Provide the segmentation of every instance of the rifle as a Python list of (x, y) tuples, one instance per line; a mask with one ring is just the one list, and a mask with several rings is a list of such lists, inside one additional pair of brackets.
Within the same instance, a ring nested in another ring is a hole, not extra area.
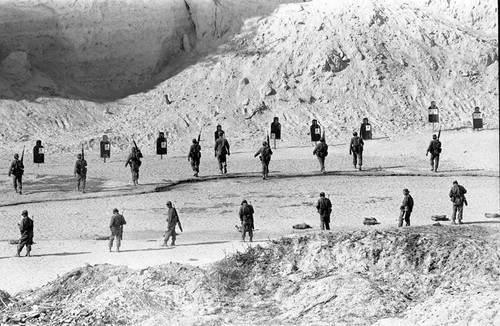
[(84, 154), (84, 148), (82, 143), (81, 155), (82, 153), (82, 159), (83, 161), (85, 157)]
[(140, 155), (139, 157), (143, 157), (143, 156), (137, 145), (135, 140), (133, 140), (134, 145), (137, 151)]
[(25, 146), (23, 146), (23, 152), (22, 150), (21, 160), (20, 160), (22, 164), (22, 174), (24, 174), (24, 165), (23, 163), (25, 150)]
[[(183, 232), (183, 229), (179, 218), (176, 209), (175, 212), (176, 210), (177, 219), (177, 223), (181, 232)], [(172, 206), (175, 210), (175, 207), (172, 203)]]
[(267, 132), (267, 141), (268, 147), (271, 147), (270, 144), (269, 132), (268, 134)]
[(441, 131), (441, 125), (438, 133), (437, 141), (438, 140), (440, 139)]
[(201, 138), (202, 129), (201, 128), (197, 139), (198, 145), (199, 145)]

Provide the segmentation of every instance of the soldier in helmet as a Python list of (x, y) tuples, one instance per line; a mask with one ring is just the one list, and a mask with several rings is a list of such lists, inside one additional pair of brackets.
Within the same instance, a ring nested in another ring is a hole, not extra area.
[(436, 134), (433, 134), (433, 139), (430, 143), (427, 149), (426, 155), (427, 157), (430, 151), (431, 155), (430, 160), (431, 167), (431, 171), (437, 172), (437, 171), (439, 164), (439, 159), (441, 151), (441, 143)]
[(178, 225), (181, 232), (183, 232), (182, 226), (178, 215), (176, 210), (173, 206), (171, 201), (167, 201), (166, 205), (167, 205), (168, 209), (167, 216), (167, 230), (165, 233), (164, 243), (163, 246), (168, 246), (168, 242), (171, 237), (171, 246), (175, 246), (176, 236), (176, 230), (175, 232), (176, 225)]
[(19, 187), (19, 194), (22, 194), (22, 176), (24, 172), (24, 167), (23, 163), (20, 159), (19, 161), (19, 156), (16, 152), (14, 155), (14, 159), (11, 163), (9, 170), (8, 176), (13, 176), (13, 185), (16, 192), (17, 193)]
[(244, 199), (241, 204), (240, 211), (239, 209), (239, 214), (241, 225), (242, 235), (242, 239), (243, 243), (245, 241), (246, 233), (248, 233), (250, 241), (251, 243), (253, 240), (254, 220), (253, 218), (254, 210), (252, 205), (248, 204), (247, 200)]
[(269, 163), (271, 159), (271, 156), (273, 153), (267, 141), (264, 141), (261, 148), (255, 153), (254, 157), (260, 156), (258, 157), (261, 161), (263, 178), (264, 180), (268, 178), (269, 168)]
[(87, 168), (87, 163), (85, 159), (83, 158), (82, 154), (79, 153), (77, 156), (77, 160), (76, 160), (74, 169), (74, 173), (77, 183), (76, 191), (80, 191), (80, 183), (82, 187), (81, 186), (82, 193), (85, 193), (86, 180)]
[(116, 239), (116, 251), (119, 252), (120, 250), (121, 243), (123, 236), (123, 225), (127, 225), (124, 216), (120, 214), (117, 208), (114, 208), (109, 227), (110, 227), (111, 234), (109, 238), (109, 251), (111, 252), (112, 250), (114, 239)]
[(230, 148), (229, 144), (224, 135), (225, 134), (221, 134), (221, 136), (216, 140), (214, 148), (215, 153), (215, 157), (217, 158), (219, 165), (219, 169), (221, 174), (226, 174), (227, 172), (227, 168), (226, 155), (229, 156), (230, 154)]
[(20, 228), (21, 237), (18, 244), (16, 257), (20, 257), (21, 250), (26, 246), (26, 256), (30, 257), (31, 247), (33, 243), (34, 229), (34, 223), (32, 219), (28, 215), (28, 211), (23, 209), (22, 214), (23, 218), (20, 224), (18, 222), (19, 230)]
[(357, 131), (353, 132), (353, 137), (351, 138), (350, 145), (350, 149), (349, 154), (354, 156), (353, 157), (353, 164), (355, 169), (356, 169), (358, 164), (359, 164), (359, 171), (363, 170), (362, 169), (362, 156), (364, 143), (362, 138), (357, 136), (358, 135)]
[(138, 185), (139, 173), (139, 169), (142, 163), (141, 160), (142, 156), (143, 157), (141, 152), (134, 146), (133, 146), (129, 155), (126, 162), (125, 166), (126, 168), (129, 164), (130, 165), (133, 183), (134, 183), (134, 186)]
[(221, 125), (219, 123), (216, 128), (216, 131), (214, 133), (214, 137), (215, 141), (221, 137), (225, 135), (225, 133), (222, 129)]
[(201, 147), (198, 143), (197, 139), (193, 139), (190, 148), (188, 155), (188, 161), (190, 161), (192, 168), (194, 172), (194, 177), (198, 177), (200, 161), (201, 157)]
[(320, 164), (320, 168), (321, 172), (325, 173), (325, 159), (328, 154), (328, 146), (326, 143), (325, 138), (326, 137), (322, 136), (319, 142), (316, 146), (313, 152), (313, 155), (316, 155), (318, 159)]

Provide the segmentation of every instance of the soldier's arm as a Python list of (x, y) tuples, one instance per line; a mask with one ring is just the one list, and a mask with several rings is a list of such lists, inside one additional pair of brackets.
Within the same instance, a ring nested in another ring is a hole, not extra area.
[(353, 141), (351, 138), (349, 148), (349, 153), (351, 156), (352, 152), (352, 149)]
[(126, 221), (123, 215), (121, 215), (122, 220), (122, 224), (125, 225), (126, 225)]
[(462, 193), (465, 194), (467, 193), (467, 189), (466, 191), (465, 187), (461, 186), (462, 190)]
[(114, 214), (111, 218), (109, 228), (111, 229), (113, 226), (114, 218)]
[(13, 171), (15, 164), (15, 162), (13, 161), (10, 166), (8, 174), (9, 178), (10, 177)]
[(260, 153), (261, 155), (262, 149), (262, 148), (258, 148), (260, 149), (254, 154), (254, 157), (257, 157)]
[(230, 146), (228, 141), (226, 140), (227, 155), (229, 156), (230, 154)]
[(76, 177), (77, 172), (78, 162), (76, 162), (74, 168), (74, 174)]

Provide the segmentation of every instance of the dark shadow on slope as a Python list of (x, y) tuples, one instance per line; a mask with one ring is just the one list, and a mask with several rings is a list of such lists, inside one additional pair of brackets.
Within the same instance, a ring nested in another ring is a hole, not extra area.
[[(56, 84), (57, 88), (37, 86), (28, 88), (21, 86), (6, 94), (0, 94), (0, 99), (9, 99), (35, 101), (39, 96), (48, 97), (86, 100), (101, 103), (118, 100), (129, 95), (149, 91), (162, 82), (178, 74), (187, 68), (200, 62), (204, 62), (203, 66), (211, 66), (218, 62), (217, 57), (212, 55), (218, 51), (218, 47), (240, 32), (245, 20), (252, 17), (266, 17), (273, 13), (279, 5), (270, 4), (255, 6), (255, 10), (246, 10), (238, 17), (232, 17), (230, 12), (225, 11), (225, 5), (215, 1), (217, 7), (213, 34), (205, 37), (203, 41), (213, 43), (203, 54), (197, 54), (193, 51), (188, 55), (183, 46), (183, 35), (188, 35), (192, 44), (196, 39), (196, 27), (194, 23), (185, 30), (176, 31), (177, 38), (161, 47), (163, 52), (158, 55), (158, 62), (150, 62), (148, 69), (150, 73), (142, 75), (146, 67), (140, 67), (141, 71), (132, 71), (132, 67), (124, 65), (125, 59), (139, 57), (141, 55), (133, 52), (138, 46), (132, 42), (125, 47), (123, 53), (115, 53), (110, 45), (108, 54), (102, 54), (99, 59), (78, 62), (82, 68), (76, 68), (65, 64), (67, 58), (75, 58), (75, 44), (67, 38), (65, 30), (78, 22), (68, 22), (60, 25), (56, 11), (50, 8), (40, 9), (34, 6), (29, 11), (16, 9), (8, 4), (0, 4), (0, 12), (12, 11), (12, 15), (20, 17), (16, 22), (0, 22), (0, 61), (14, 51), (27, 51), (29, 61), (33, 68), (46, 76), (49, 81)], [(103, 87), (98, 77), (106, 77), (107, 73), (98, 67), (107, 67), (111, 70), (119, 71), (119, 75), (108, 82), (109, 87)], [(245, 49), (237, 54), (241, 56), (252, 56), (262, 51), (260, 49)], [(230, 41), (227, 47), (229, 53), (238, 47)], [(102, 44), (95, 43), (96, 53), (103, 52)], [(192, 22), (190, 8), (186, 1), (187, 14)], [(127, 34), (127, 30), (116, 30), (117, 34)], [(289, 0), (282, 3), (305, 2), (297, 0)], [(256, 31), (251, 31), (245, 35), (251, 38)], [(134, 78), (139, 80), (135, 83), (130, 81)], [(190, 25), (184, 21), (178, 24)], [(40, 43), (40, 37), (47, 39)], [(180, 48), (172, 50), (173, 45)], [(126, 86), (115, 86), (120, 83)], [(217, 26), (221, 22), (226, 25)], [(133, 26), (139, 26), (136, 21)], [(100, 38), (97, 33), (94, 38)], [(150, 50), (144, 46), (144, 51)], [(129, 10), (133, 12), (133, 6)]]
[(59, 256), (69, 256), (86, 254), (90, 254), (92, 252), (63, 252), (59, 253), (43, 254), (33, 254), (32, 253), (31, 258), (36, 257), (40, 257)]

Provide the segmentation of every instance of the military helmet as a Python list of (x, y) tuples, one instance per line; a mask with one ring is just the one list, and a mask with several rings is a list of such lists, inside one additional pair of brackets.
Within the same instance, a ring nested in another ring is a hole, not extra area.
[(113, 211), (113, 213), (118, 213), (119, 212), (117, 208), (114, 208)]
[(403, 191), (403, 193), (409, 193), (409, 190), (406, 188), (404, 188)]
[(19, 154), (15, 153), (14, 156), (15, 159), (18, 159), (19, 158)]
[(192, 142), (194, 143), (192, 144), (196, 144), (197, 143), (197, 139), (193, 138)]
[(27, 210), (23, 210), (22, 212), (22, 216), (28, 216), (28, 211)]
[(267, 144), (268, 146), (267, 141), (263, 141), (262, 144), (263, 146), (267, 146)]
[(325, 193), (324, 192), (320, 192), (320, 197), (325, 197)]
[(243, 199), (241, 203), (241, 205), (245, 204), (249, 204), (248, 203), (246, 199)]
[(171, 201), (167, 201), (166, 204), (168, 206), (172, 206), (172, 202)]
[(357, 136), (358, 134), (355, 130), (353, 133), (353, 136)]
[(78, 155), (77, 153), (77, 158), (80, 159), (82, 158), (82, 154), (80, 152)]
[(437, 139), (437, 135), (435, 133), (433, 136), (433, 139)]

